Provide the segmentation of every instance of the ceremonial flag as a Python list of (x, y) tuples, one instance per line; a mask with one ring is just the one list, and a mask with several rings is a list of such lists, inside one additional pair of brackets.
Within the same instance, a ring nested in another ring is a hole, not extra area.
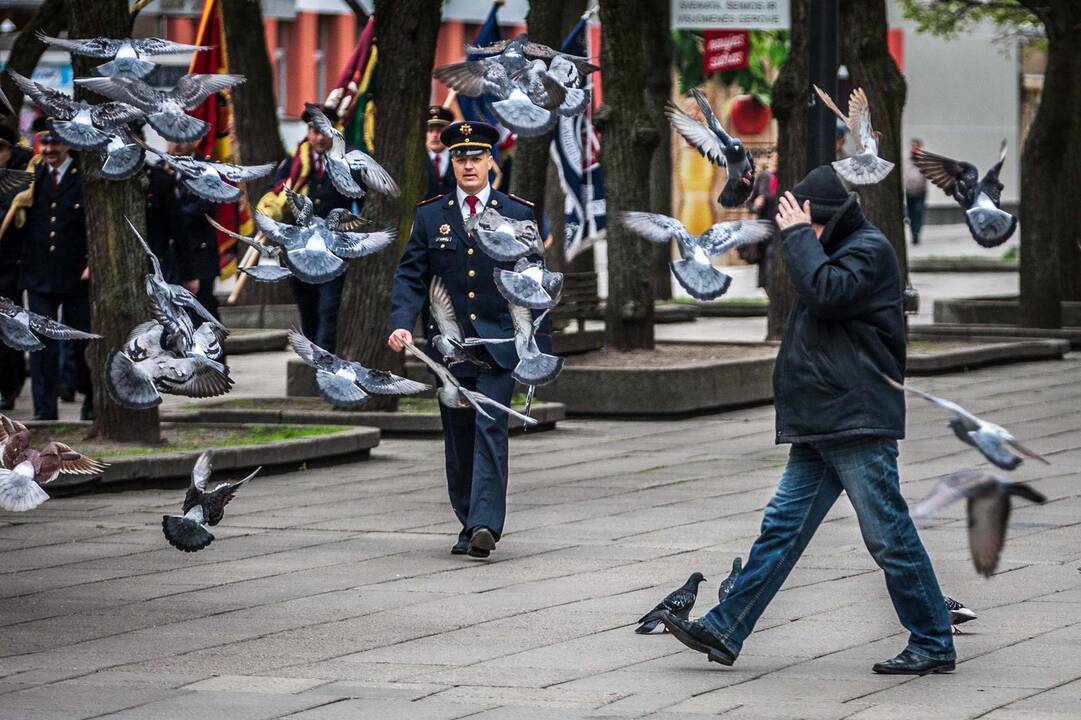
[[(206, 156), (222, 162), (233, 162), (232, 105), (230, 94), (227, 90), (211, 96), (188, 114), (207, 122), (211, 128), (199, 143), (197, 150)], [(209, 46), (208, 50), (194, 53), (188, 73), (214, 74), (227, 72), (227, 61), (223, 28), (218, 0), (205, 0), (194, 44)], [(254, 225), (246, 196), (242, 196), (240, 203), (220, 203), (215, 205), (215, 219), (223, 226), (241, 234), (250, 235), (254, 233)], [(236, 240), (218, 230), (217, 235), (219, 253), (220, 277), (224, 279), (236, 274), (237, 264)]]
[(375, 76), (377, 49), (374, 44), (374, 16), (369, 16), (352, 55), (340, 74), (334, 90), (329, 95), (325, 104), (335, 108), (339, 116), (339, 125), (348, 144), (371, 154), (375, 117)]
[[(564, 216), (565, 226), (565, 255), (568, 261), (592, 245), (606, 224), (603, 170), (599, 162), (599, 142), (591, 121), (593, 110), (592, 103), (585, 113), (572, 117), (560, 117), (551, 146), (551, 155), (556, 164), (565, 196)], [(563, 42), (561, 51), (568, 54), (590, 57), (588, 19), (588, 13), (582, 17)], [(585, 83), (592, 96), (591, 75), (586, 75)]]

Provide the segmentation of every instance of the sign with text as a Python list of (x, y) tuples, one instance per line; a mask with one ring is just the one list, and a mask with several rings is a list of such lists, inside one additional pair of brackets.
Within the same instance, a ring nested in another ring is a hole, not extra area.
[(745, 30), (705, 30), (703, 34), (703, 72), (707, 75), (724, 71), (733, 71), (748, 67), (749, 39), (749, 32)]
[(790, 25), (790, 0), (672, 0), (672, 30), (742, 29), (753, 29), (770, 30), (787, 29)]

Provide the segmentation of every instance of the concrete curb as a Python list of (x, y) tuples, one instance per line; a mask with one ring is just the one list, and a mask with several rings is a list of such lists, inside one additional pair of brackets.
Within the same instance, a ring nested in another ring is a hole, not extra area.
[(994, 342), (1001, 342), (1005, 340), (1036, 339), (1061, 339), (1070, 342), (1071, 349), (1081, 349), (1081, 328), (1030, 328), (1011, 325), (936, 323), (932, 325), (910, 326), (910, 338), (928, 339), (963, 338), (961, 339), (979, 338)]
[(1019, 268), (1019, 261), (990, 258), (973, 257), (964, 259), (909, 258), (908, 263), (909, 272), (934, 273), (975, 273), (998, 272), (1017, 272)]
[(737, 303), (712, 301), (699, 303), (698, 306), (703, 317), (766, 317), (768, 313), (768, 304)]
[[(960, 371), (983, 366), (1042, 360), (1060, 360), (1070, 349), (1070, 342), (1060, 339), (1040, 339), (1005, 341), (1001, 338), (983, 338), (979, 337), (951, 338), (934, 335), (933, 340), (961, 339), (975, 343), (972, 347), (933, 353), (910, 354), (907, 359), (906, 376), (932, 375)], [(909, 339), (921, 339), (916, 336)]]
[(224, 349), (227, 356), (263, 352), (284, 350), (287, 346), (288, 330), (266, 329), (262, 330), (249, 330), (232, 334), (224, 341)]
[[(997, 297), (961, 298), (935, 301), (933, 315), (934, 323), (1017, 325), (1020, 319), (1020, 305), (1017, 296), (995, 296)], [(1081, 302), (1064, 300), (1061, 304), (1062, 326), (1069, 328), (1081, 328)]]

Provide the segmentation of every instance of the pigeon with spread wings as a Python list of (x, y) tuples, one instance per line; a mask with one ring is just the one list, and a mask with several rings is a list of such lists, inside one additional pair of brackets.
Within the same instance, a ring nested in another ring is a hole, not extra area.
[(564, 281), (564, 274), (547, 270), (541, 262), (530, 262), (526, 257), (518, 258), (513, 269), (495, 268), (493, 272), (495, 284), (501, 295), (511, 304), (535, 310), (546, 310), (555, 307), (561, 297)]
[(66, 39), (50, 37), (39, 31), (36, 36), (43, 43), (68, 51), (73, 54), (96, 59), (110, 59), (110, 61), (95, 67), (96, 72), (102, 76), (115, 77), (142, 78), (154, 70), (155, 63), (143, 59), (144, 57), (168, 54), (188, 53), (210, 49), (206, 46), (202, 46), (179, 43), (156, 37), (134, 39), (130, 38), (117, 39), (104, 37), (79, 39), (70, 38)]
[(881, 134), (873, 129), (871, 124), (869, 104), (866, 94), (862, 88), (857, 88), (850, 93), (848, 115), (843, 114), (832, 99), (818, 86), (813, 87), (825, 106), (844, 122), (858, 142), (860, 150), (856, 155), (831, 163), (839, 175), (847, 181), (855, 185), (874, 184), (884, 179), (893, 168), (894, 164), (878, 156), (878, 145)]
[(233, 498), (240, 487), (252, 479), (262, 468), (257, 468), (245, 478), (233, 483), (221, 483), (211, 491), (207, 490), (212, 468), (211, 451), (204, 451), (197, 460), (192, 471), (192, 484), (188, 487), (182, 507), (182, 515), (164, 515), (162, 521), (163, 533), (171, 545), (184, 552), (195, 552), (206, 547), (214, 540), (214, 536), (205, 526), (216, 526), (224, 518), (224, 508)]
[(50, 498), (41, 487), (55, 480), (60, 474), (95, 475), (102, 473), (107, 465), (79, 453), (64, 443), (53, 441), (47, 443), (39, 450), (31, 448), (29, 430), (22, 424), (0, 414), (0, 509), (12, 512), (22, 512), (34, 509)]
[(740, 220), (717, 223), (700, 235), (693, 236), (679, 220), (660, 214), (632, 211), (622, 213), (621, 220), (629, 230), (650, 241), (666, 245), (673, 239), (677, 240), (682, 259), (671, 263), (672, 270), (680, 284), (694, 297), (701, 300), (711, 300), (725, 293), (733, 279), (713, 266), (709, 258), (740, 246), (762, 241), (771, 237), (773, 233), (773, 223), (766, 220)]
[(727, 178), (718, 200), (721, 205), (728, 208), (739, 207), (747, 201), (753, 189), (755, 172), (753, 156), (739, 138), (734, 138), (726, 132), (716, 117), (706, 97), (698, 89), (693, 89), (692, 94), (705, 121), (700, 123), (670, 101), (667, 106), (665, 113), (674, 129), (693, 147), (714, 165), (726, 168)]
[(474, 236), (481, 248), (490, 257), (499, 262), (513, 262), (529, 254), (543, 255), (543, 243), (536, 223), (533, 219), (519, 220), (505, 217), (493, 208), (487, 207), (484, 211), (470, 217), (465, 224), (466, 230)]
[(84, 332), (70, 327), (50, 318), (29, 311), (5, 297), (0, 296), (0, 339), (10, 348), (21, 351), (40, 351), (44, 346), (38, 335), (57, 340), (80, 340), (101, 339), (100, 335)]
[(184, 185), (201, 198), (217, 203), (238, 202), (243, 195), (242, 189), (233, 183), (246, 182), (268, 175), (275, 167), (274, 163), (249, 166), (241, 166), (228, 163), (197, 159), (191, 156), (177, 156), (155, 150), (136, 138), (132, 138), (149, 152), (159, 157), (183, 177)]
[(547, 309), (534, 319), (530, 309), (511, 303), (509, 306), (515, 334), (510, 338), (466, 338), (463, 343), (466, 347), (492, 343), (514, 343), (519, 360), (512, 373), (515, 380), (524, 385), (534, 387), (544, 385), (556, 379), (564, 364), (564, 358), (541, 352), (536, 340), (536, 335), (548, 311)]
[(437, 332), (429, 340), (431, 347), (442, 356), (444, 362), (448, 367), (464, 362), (468, 362), (484, 369), (490, 368), (489, 364), (474, 357), (464, 346), (464, 332), (455, 312), (452, 300), (442, 279), (438, 276), (434, 276), (429, 287), (429, 311)]
[[(316, 131), (332, 140), (331, 147), (323, 154), (326, 170), (335, 188), (345, 196), (353, 198), (363, 197), (366, 193), (365, 189), (395, 197), (400, 196), (400, 188), (387, 171), (370, 156), (359, 150), (348, 150), (343, 135), (326, 116), (321, 106), (311, 103), (306, 103), (305, 108)], [(363, 187), (357, 183), (354, 175), (359, 176), (363, 183)]]
[(1003, 139), (998, 160), (980, 180), (977, 168), (972, 164), (927, 152), (920, 147), (912, 152), (912, 162), (925, 177), (953, 198), (965, 211), (966, 223), (973, 238), (982, 247), (994, 247), (1000, 245), (1010, 238), (1015, 230), (1018, 222), (1016, 217), (1000, 209), (1001, 193), (1004, 186), (998, 178), (1007, 153), (1007, 142)]

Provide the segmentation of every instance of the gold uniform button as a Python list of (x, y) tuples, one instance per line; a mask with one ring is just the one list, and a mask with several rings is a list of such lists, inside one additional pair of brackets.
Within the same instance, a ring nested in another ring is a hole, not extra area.
[(74, 209), (79, 209), (80, 207), (80, 203), (76, 202), (75, 204), (74, 202)]
[(55, 224), (57, 219), (55, 216), (51, 216), (50, 219), (50, 223), (54, 223)]
[(468, 274), (469, 277), (474, 277), (476, 274), (475, 270), (470, 269), (467, 274)]
[(50, 231), (49, 236), (50, 237), (55, 237), (56, 233), (55, 231)]
[(473, 291), (469, 291), (468, 294), (468, 298), (472, 299), (475, 298), (475, 292)]
[(54, 201), (51, 204), (51, 208), (56, 208), (58, 205), (58, 203)]
[(316, 198), (314, 201), (314, 204), (319, 204), (321, 203), (321, 199), (320, 198)]
[(475, 321), (477, 319), (477, 315), (475, 313), (471, 313), (470, 315), (470, 319), (473, 321)]
[(474, 253), (474, 249), (472, 248), (468, 248), (467, 250), (467, 254), (469, 255), (473, 255)]
[(49, 252), (55, 252), (56, 248), (56, 246), (54, 245), (50, 245), (48, 249), (49, 249)]

